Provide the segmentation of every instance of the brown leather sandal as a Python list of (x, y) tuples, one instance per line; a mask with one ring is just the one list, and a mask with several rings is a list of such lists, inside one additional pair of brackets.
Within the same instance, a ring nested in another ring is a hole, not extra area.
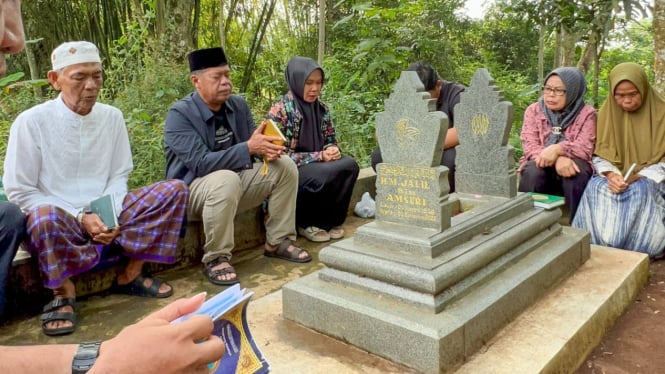
[[(305, 250), (296, 246), (292, 243), (290, 239), (286, 238), (279, 244), (275, 250), (270, 251), (266, 248), (264, 252), (265, 256), (284, 260), (299, 263), (303, 263), (310, 262), (312, 259), (311, 255)], [(302, 252), (307, 253), (307, 257), (301, 258), (299, 257)], [(295, 248), (291, 251), (288, 250), (292, 244)]]

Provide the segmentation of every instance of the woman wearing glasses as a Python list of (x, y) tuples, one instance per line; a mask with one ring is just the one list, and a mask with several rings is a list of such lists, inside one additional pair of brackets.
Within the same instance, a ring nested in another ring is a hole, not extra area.
[(609, 81), (612, 96), (607, 98), (598, 115), (598, 138), (593, 160), (596, 175), (590, 180), (572, 226), (590, 231), (591, 243), (646, 253), (652, 258), (662, 256), (665, 243), (665, 187), (663, 183), (665, 179), (665, 99), (652, 89), (642, 67), (634, 63), (621, 63), (610, 72)]
[(525, 111), (521, 137), (523, 152), (518, 171), (520, 175), (519, 192), (535, 192), (563, 196), (570, 213), (571, 221), (575, 214), (586, 185), (593, 172), (591, 161), (596, 137), (596, 114), (594, 108), (584, 103), (584, 95), (586, 91), (586, 82), (584, 76), (578, 69), (571, 67), (560, 67), (548, 74), (542, 89), (542, 95), (537, 102), (530, 105)]

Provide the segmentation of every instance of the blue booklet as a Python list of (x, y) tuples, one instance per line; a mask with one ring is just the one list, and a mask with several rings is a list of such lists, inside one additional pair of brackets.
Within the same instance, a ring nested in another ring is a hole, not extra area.
[(118, 224), (117, 213), (115, 208), (115, 204), (114, 199), (112, 195), (108, 194), (90, 202), (90, 208), (93, 213), (97, 214), (104, 223), (109, 229), (115, 228)]
[(263, 374), (269, 372), (269, 364), (256, 344), (250, 332), (246, 317), (247, 306), (253, 293), (245, 289), (241, 290), (239, 284), (235, 284), (206, 301), (198, 310), (188, 315), (176, 319), (173, 324), (187, 319), (193, 315), (208, 315), (214, 320), (213, 334), (219, 336), (225, 344), (225, 353), (221, 359), (208, 365), (209, 373), (224, 374)]

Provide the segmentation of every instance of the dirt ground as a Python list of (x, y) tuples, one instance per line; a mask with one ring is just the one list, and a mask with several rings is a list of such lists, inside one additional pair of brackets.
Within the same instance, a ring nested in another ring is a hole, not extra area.
[(650, 263), (650, 277), (646, 285), (641, 291), (632, 305), (616, 322), (614, 326), (607, 332), (601, 342), (587, 358), (576, 374), (612, 374), (619, 373), (642, 374), (665, 373), (665, 259)]

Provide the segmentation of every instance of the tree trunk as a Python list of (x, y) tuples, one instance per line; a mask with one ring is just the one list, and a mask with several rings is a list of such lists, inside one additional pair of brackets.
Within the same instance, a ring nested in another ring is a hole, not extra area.
[(655, 77), (654, 88), (662, 93), (665, 92), (665, 0), (654, 0), (653, 20), (654, 46), (654, 57), (655, 55), (654, 68)]
[(261, 15), (257, 24), (246, 65), (243, 75), (243, 79), (240, 88), (240, 92), (245, 92), (247, 91), (252, 74), (263, 38), (270, 22), (277, 0), (267, 0), (264, 5)]
[(554, 68), (561, 66), (562, 57), (562, 46), (561, 27), (559, 27), (559, 28), (555, 33), (555, 41), (554, 60), (552, 66)]
[(219, 25), (220, 43), (222, 47), (222, 48), (226, 49), (226, 39), (224, 29), (225, 31), (225, 18), (223, 17), (224, 11), (224, 5), (225, 1), (224, 0), (220, 0), (219, 11)]
[(561, 62), (560, 66), (575, 66), (575, 49), (576, 45), (580, 38), (578, 34), (562, 30), (561, 37), (561, 45), (562, 49), (561, 58)]
[(545, 25), (541, 24), (539, 27), (539, 31), (538, 52), (538, 82), (542, 82), (544, 78), (544, 49), (545, 29)]
[(326, 23), (326, 0), (319, 0), (319, 24), (318, 55), (318, 64), (322, 67), (323, 63), (325, 52)]
[(161, 46), (165, 58), (175, 61), (182, 61), (185, 54), (181, 51), (190, 51), (195, 48), (193, 41), (194, 32), (192, 22), (192, 14), (197, 0), (156, 0), (156, 36), (161, 39)]
[[(38, 65), (37, 65), (33, 49), (34, 43), (25, 43), (25, 50), (28, 64), (30, 72), (30, 80), (36, 80), (41, 78), (40, 75)], [(34, 97), (42, 97), (42, 92), (41, 88), (35, 86), (33, 89)], [(27, 34), (25, 39), (28, 39)]]

